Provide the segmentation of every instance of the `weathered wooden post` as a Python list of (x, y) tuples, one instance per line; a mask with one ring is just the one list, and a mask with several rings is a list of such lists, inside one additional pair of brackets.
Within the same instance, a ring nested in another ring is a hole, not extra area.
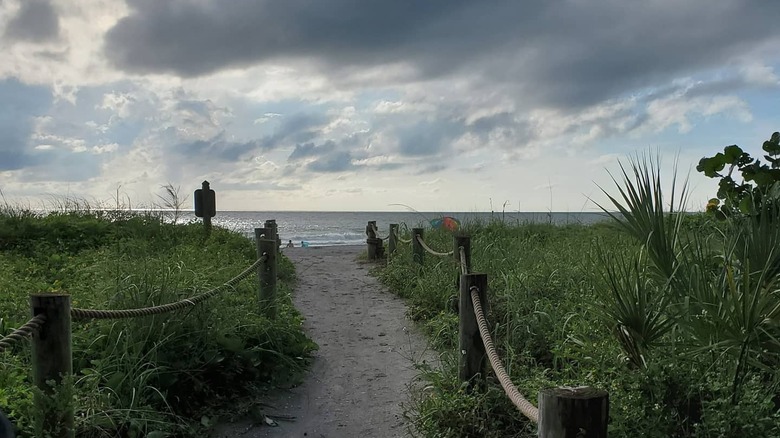
[[(472, 286), (479, 288), (478, 294), (486, 319), (488, 314), (487, 289), (488, 280), (487, 274), (477, 273), (461, 275), (459, 298), (459, 378), (461, 382), (469, 382), (469, 386), (473, 387), (475, 383), (480, 383), (484, 381), (486, 368), (486, 357), (485, 348), (480, 336), (479, 328), (471, 297), (470, 290)], [(474, 379), (479, 376), (478, 380)]]
[(264, 226), (268, 229), (269, 233), (268, 239), (272, 239), (277, 241), (277, 249), (281, 248), (281, 239), (279, 235), (278, 236), (278, 231), (277, 224), (275, 219), (270, 219), (265, 221)]
[(257, 254), (258, 258), (265, 256), (266, 260), (258, 265), (259, 292), (258, 295), (261, 312), (271, 319), (276, 318), (276, 295), (277, 287), (276, 283), (277, 275), (277, 240), (268, 238), (272, 231), (267, 228), (255, 228), (255, 234)]
[(465, 259), (465, 265), (467, 269), (467, 273), (471, 271), (471, 255), (470, 236), (463, 234), (454, 234), (454, 242), (453, 255), (455, 260), (458, 265), (458, 270), (461, 271), (462, 262), (461, 260), (460, 247), (464, 247)]
[(383, 255), (383, 240), (376, 235), (376, 221), (368, 221), (366, 228), (367, 241), (366, 239), (367, 246), (368, 260), (374, 260), (381, 259)]
[(210, 232), (212, 224), (210, 219), (216, 215), (215, 191), (210, 188), (209, 182), (204, 180), (202, 183), (202, 188), (195, 190), (193, 198), (194, 199), (195, 215), (203, 218), (204, 228), (207, 234)]
[(579, 387), (569, 388), (564, 387), (560, 388), (551, 388), (540, 391), (538, 399), (539, 403), (538, 436), (542, 438), (606, 438), (609, 413), (609, 399), (608, 392), (588, 387)]
[(36, 422), (36, 436), (46, 436), (54, 438), (72, 438), (74, 434), (74, 415), (71, 382), (63, 379), (72, 375), (72, 370), (70, 296), (66, 294), (33, 294), (30, 298), (32, 316), (43, 314), (46, 320), (39, 330), (32, 333), (32, 362), (34, 383), (39, 390), (34, 396), (34, 402), (40, 417)]
[(397, 241), (398, 235), (397, 236), (399, 225), (397, 224), (390, 224), (389, 227), (388, 250), (389, 255), (392, 256), (396, 249), (397, 245)]
[(417, 263), (421, 266), (424, 266), (424, 249), (418, 239), (418, 237), (423, 240), (424, 236), (424, 228), (412, 228), (412, 237), (413, 261)]

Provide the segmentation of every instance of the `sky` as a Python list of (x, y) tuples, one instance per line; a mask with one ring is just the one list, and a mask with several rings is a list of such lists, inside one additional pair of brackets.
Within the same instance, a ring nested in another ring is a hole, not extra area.
[(393, 211), (411, 208), (421, 211), (595, 211), (606, 200), (600, 188), (616, 193), (609, 172), (619, 172), (618, 162), (643, 154), (660, 154), (663, 175), (670, 183), (675, 162), (680, 180), (690, 177), (689, 209), (700, 210), (715, 193), (715, 183), (694, 171), (698, 161), (736, 143), (755, 156), (773, 131), (780, 131), (780, 5), (778, 0), (471, 0), (125, 0), (0, 0), (0, 190), (6, 202), (36, 207), (56, 199), (79, 198), (96, 205), (135, 207), (158, 205), (165, 184), (179, 187), (189, 209), (193, 192), (207, 179), (216, 193), (219, 210)]

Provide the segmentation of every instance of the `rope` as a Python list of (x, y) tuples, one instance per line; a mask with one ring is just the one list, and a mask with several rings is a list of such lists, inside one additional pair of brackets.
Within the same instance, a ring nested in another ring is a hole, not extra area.
[(396, 237), (398, 240), (399, 241), (404, 244), (408, 244), (412, 243), (412, 240), (410, 239), (404, 239), (399, 235), (397, 230), (394, 232), (396, 233)]
[(445, 253), (436, 251), (430, 248), (419, 235), (416, 235), (417, 240), (426, 251), (435, 256), (449, 256), (453, 255), (454, 251), (450, 251)]
[(191, 307), (215, 295), (225, 288), (233, 287), (242, 280), (254, 273), (256, 268), (263, 262), (267, 261), (268, 255), (264, 254), (250, 266), (238, 275), (222, 285), (204, 293), (172, 303), (150, 307), (134, 309), (112, 310), (85, 309), (71, 308), (71, 314), (74, 319), (114, 319), (138, 317), (165, 313)]
[(466, 258), (465, 249), (462, 245), (459, 248), (460, 261), (460, 265), (461, 269), (463, 275), (467, 275), (469, 273), (468, 270), (467, 262)]
[(389, 235), (385, 237), (379, 237), (379, 230), (376, 228), (378, 227), (372, 226), (373, 230), (376, 237), (382, 240), (386, 240), (390, 237)]
[(12, 346), (16, 343), (30, 336), (35, 331), (39, 330), (45, 321), (46, 319), (45, 315), (39, 314), (32, 318), (26, 323), (6, 336), (0, 339), (0, 352), (4, 351)]
[(479, 328), (481, 337), (490, 361), (491, 366), (499, 380), (506, 394), (523, 415), (533, 422), (538, 423), (538, 409), (523, 397), (511, 381), (502, 364), (495, 350), (487, 325), (478, 294), (479, 289), (473, 285), (470, 289), (470, 294)]

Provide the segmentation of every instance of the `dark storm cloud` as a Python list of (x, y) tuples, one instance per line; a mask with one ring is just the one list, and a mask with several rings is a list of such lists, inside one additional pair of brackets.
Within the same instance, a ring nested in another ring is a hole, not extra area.
[[(323, 162), (319, 165), (323, 170), (335, 165), (325, 155), (334, 151), (335, 145), (332, 141), (327, 141), (318, 147), (309, 141), (319, 137), (322, 126), (329, 120), (325, 115), (317, 114), (300, 113), (282, 118), (278, 126), (271, 135), (243, 142), (229, 141), (224, 138), (228, 134), (223, 131), (213, 139), (192, 141), (179, 143), (175, 148), (182, 156), (202, 156), (224, 162), (237, 161), (251, 152), (260, 153), (267, 152), (278, 148), (296, 144), (295, 148), (289, 158), (290, 162), (304, 157), (315, 156), (323, 156)], [(210, 113), (210, 108), (206, 107), (209, 103), (199, 102), (183, 102), (177, 105), (181, 109), (185, 108), (196, 113)], [(172, 132), (176, 132), (172, 128), (168, 128)]]
[(349, 151), (337, 151), (318, 158), (315, 160), (307, 164), (307, 169), (316, 172), (330, 173), (351, 170), (354, 166), (352, 162), (353, 157)]
[(240, 182), (219, 182), (219, 190), (257, 191), (290, 191), (302, 189), (302, 186), (298, 184), (288, 183), (270, 180), (254, 183)]
[(494, 130), (511, 124), (514, 122), (514, 114), (509, 112), (502, 112), (500, 113), (479, 118), (473, 121), (469, 126), (474, 133), (485, 135), (483, 134), (488, 134)]
[(294, 164), (302, 159), (311, 158), (315, 158), (305, 165), (305, 169), (315, 172), (328, 173), (339, 172), (349, 170), (355, 167), (352, 162), (354, 158), (353, 153), (330, 139), (319, 145), (312, 143), (298, 144), (288, 158), (288, 162), (295, 168), (301, 165)]
[(326, 141), (323, 145), (317, 146), (313, 143), (297, 144), (288, 158), (288, 161), (296, 161), (303, 158), (320, 156), (331, 152), (335, 149), (336, 145), (333, 141)]
[(434, 164), (430, 165), (424, 167), (416, 172), (415, 171), (415, 175), (428, 175), (442, 171), (448, 169), (449, 167), (445, 165), (441, 164)]
[(227, 141), (218, 136), (217, 138), (206, 140), (200, 140), (189, 142), (181, 143), (175, 146), (175, 150), (183, 156), (195, 159), (209, 159), (216, 160), (220, 162), (236, 162), (240, 160), (242, 156), (254, 151), (260, 151), (264, 150), (259, 141), (237, 142)]
[(59, 22), (57, 14), (50, 2), (45, 0), (22, 0), (19, 11), (8, 23), (3, 36), (12, 40), (20, 41), (41, 42), (56, 39), (59, 34)]
[[(387, 162), (372, 163), (355, 161), (370, 158), (370, 156), (365, 148), (354, 148), (356, 135), (351, 135), (338, 142), (328, 140), (319, 145), (311, 142), (297, 145), (287, 159), (291, 172), (301, 168), (311, 171), (325, 173), (339, 172), (361, 168), (377, 171), (386, 171), (398, 169), (405, 166), (401, 163)], [(297, 164), (302, 160), (310, 159), (305, 165)]]
[(383, 171), (387, 171), (399, 169), (405, 167), (405, 165), (401, 163), (383, 163), (371, 166), (367, 166), (365, 167), (369, 167), (374, 170)]
[(225, 68), (245, 66), (268, 60), (297, 58), (318, 61), (340, 80), (351, 69), (403, 61), (415, 67), (415, 79), (428, 79), (461, 72), (480, 75), (486, 87), (505, 85), (508, 91), (536, 104), (561, 107), (587, 105), (674, 77), (730, 63), (761, 43), (778, 42), (780, 31), (775, 18), (780, 15), (780, 1), (728, 0), (713, 2), (708, 0), (631, 2), (608, 0), (590, 2), (489, 0), (477, 2), (462, 0), (335, 0), (321, 3), (301, 0), (169, 1), (136, 0), (131, 2), (132, 12), (107, 33), (105, 53), (116, 66), (127, 71), (141, 73), (171, 72), (186, 77), (208, 74)]
[(45, 87), (25, 85), (14, 79), (0, 80), (0, 128), (0, 171), (19, 169), (33, 164), (37, 161), (35, 155), (31, 153), (31, 146), (30, 139), (34, 130), (34, 117), (43, 115), (51, 105), (52, 97), (50, 89)]
[(272, 135), (264, 137), (261, 142), (264, 150), (271, 150), (283, 145), (309, 142), (317, 137), (319, 130), (330, 120), (325, 114), (307, 113), (298, 113), (288, 116), (284, 116)]
[(413, 156), (417, 157), (432, 156), (439, 154), (447, 150), (452, 141), (456, 139), (465, 132), (465, 127), (461, 120), (455, 120), (439, 119), (432, 121), (422, 121), (406, 126), (401, 126), (397, 134), (398, 142), (398, 152), (406, 156)]
[[(106, 40), (106, 53), (120, 68), (140, 72), (170, 71), (185, 76), (195, 76), (213, 72), (232, 65), (249, 65), (265, 59), (289, 56), (337, 56), (339, 62), (353, 63), (360, 59), (368, 61), (386, 58), (388, 52), (404, 46), (412, 46), (431, 24), (448, 15), (448, 11), (462, 9), (467, 0), (434, 0), (423, 2), (412, 0), (385, 1), (381, 0), (339, 0), (331, 2), (312, 2), (304, 0), (273, 1), (239, 0), (227, 4), (218, 0), (195, 2), (183, 0), (160, 2), (153, 0), (130, 1), (133, 12), (109, 31)], [(405, 55), (397, 52), (394, 58)], [(153, 48), (146, 44), (160, 44)], [(143, 41), (131, 41), (140, 37)]]

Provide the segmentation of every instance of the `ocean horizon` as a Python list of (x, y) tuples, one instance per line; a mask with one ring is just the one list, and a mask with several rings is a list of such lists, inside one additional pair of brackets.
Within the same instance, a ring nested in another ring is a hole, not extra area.
[[(431, 220), (445, 216), (455, 217), (463, 224), (476, 221), (501, 221), (512, 225), (530, 223), (549, 223), (557, 225), (578, 224), (587, 225), (606, 220), (608, 216), (602, 212), (442, 212), (393, 211), (218, 211), (211, 224), (238, 232), (250, 238), (254, 237), (254, 228), (263, 226), (265, 220), (276, 220), (279, 235), (284, 243), (292, 241), (295, 246), (301, 246), (303, 241), (310, 247), (349, 245), (360, 245), (366, 242), (365, 228), (368, 221), (376, 221), (380, 234), (385, 236), (391, 223), (404, 224), (408, 227), (430, 227)], [(199, 220), (192, 211), (182, 211), (178, 220), (181, 223)]]

